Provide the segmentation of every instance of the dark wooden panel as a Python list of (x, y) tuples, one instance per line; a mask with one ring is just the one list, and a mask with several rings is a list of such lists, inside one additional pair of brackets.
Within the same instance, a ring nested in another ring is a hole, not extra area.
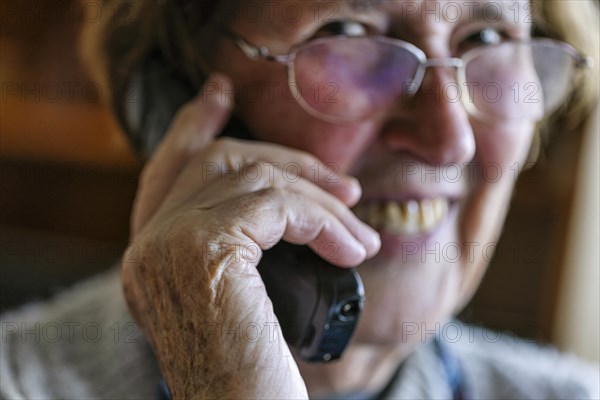
[(114, 243), (121, 243), (127, 240), (130, 208), (136, 189), (139, 166), (121, 163), (98, 165), (21, 160), (14, 160), (1, 159), (0, 164), (0, 183), (2, 187), (2, 194), (0, 198), (0, 223), (25, 227), (33, 229), (91, 238)]

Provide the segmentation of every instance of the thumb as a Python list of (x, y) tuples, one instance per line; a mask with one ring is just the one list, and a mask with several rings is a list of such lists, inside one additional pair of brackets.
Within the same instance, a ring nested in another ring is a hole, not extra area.
[(221, 74), (213, 73), (208, 78), (197, 96), (184, 105), (177, 113), (165, 136), (144, 168), (134, 203), (131, 221), (131, 237), (135, 236), (163, 202), (177, 176), (193, 155), (205, 148), (221, 132), (227, 121), (233, 106), (233, 84), (227, 77)]

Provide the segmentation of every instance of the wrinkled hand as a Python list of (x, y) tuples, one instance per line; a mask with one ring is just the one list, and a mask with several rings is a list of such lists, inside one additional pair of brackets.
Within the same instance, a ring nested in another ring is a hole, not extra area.
[[(161, 145), (143, 170), (133, 212), (130, 254), (136, 254), (135, 260), (129, 257), (123, 261), (122, 276), (126, 299), (131, 311), (153, 346), (163, 373), (174, 398), (307, 398), (306, 387), (279, 327), (271, 303), (256, 267), (263, 251), (282, 239), (297, 244), (307, 244), (325, 259), (339, 266), (355, 266), (378, 251), (379, 239), (375, 232), (356, 218), (348, 208), (360, 198), (360, 187), (354, 178), (336, 174), (312, 155), (278, 145), (229, 139), (215, 139), (226, 123), (231, 107), (225, 94), (231, 91), (231, 83), (224, 76), (214, 75), (208, 80), (221, 91), (211, 96), (200, 95), (180, 109)], [(300, 174), (291, 179), (289, 172), (279, 167), (291, 163), (299, 167)], [(339, 251), (331, 255), (330, 243), (335, 243)], [(315, 166), (329, 174), (313, 174)]]

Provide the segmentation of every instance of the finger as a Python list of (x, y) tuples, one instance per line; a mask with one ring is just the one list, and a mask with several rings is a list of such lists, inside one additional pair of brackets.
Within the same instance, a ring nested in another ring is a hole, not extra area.
[(232, 84), (225, 76), (218, 74), (213, 74), (209, 78), (198, 95), (179, 110), (172, 123), (166, 135), (144, 169), (141, 177), (140, 184), (134, 205), (131, 224), (133, 236), (138, 232), (148, 219), (160, 205), (180, 172), (193, 155), (210, 143), (217, 134), (221, 131), (227, 120), (232, 106), (229, 96), (232, 92)]
[[(196, 156), (189, 164), (181, 178), (183, 182), (180, 186), (183, 191), (180, 198), (186, 198), (185, 190), (190, 193), (196, 191), (194, 181), (205, 183), (213, 179), (234, 178), (238, 179), (256, 178), (243, 176), (242, 169), (249, 165), (253, 165), (257, 163), (267, 163), (267, 167), (278, 168), (279, 177), (291, 183), (303, 178), (314, 183), (338, 198), (348, 206), (354, 206), (363, 192), (356, 178), (340, 173), (338, 167), (333, 163), (325, 163), (310, 153), (271, 143), (245, 141), (230, 139), (221, 139)], [(256, 172), (268, 175), (271, 180), (274, 172), (272, 168)]]
[(256, 192), (250, 193), (219, 206), (224, 207), (228, 210), (236, 210), (239, 219), (238, 228), (248, 239), (257, 244), (264, 250), (273, 246), (282, 239), (295, 244), (309, 245), (312, 249), (324, 259), (332, 264), (342, 267), (350, 267), (359, 265), (367, 256), (366, 249), (337, 217), (320, 204), (297, 193), (277, 188), (269, 188)]
[(279, 168), (281, 177), (287, 181), (292, 183), (297, 181), (301, 178), (305, 179), (315, 184), (333, 195), (349, 206), (354, 205), (360, 198), (362, 191), (357, 179), (353, 177), (340, 173), (339, 168), (336, 163), (326, 163), (322, 161), (315, 156), (307, 152), (289, 148), (275, 144), (261, 144), (255, 146), (254, 153), (256, 160), (273, 164)]
[[(213, 180), (205, 185), (190, 202), (196, 209), (209, 209), (214, 208), (221, 204), (244, 196), (249, 193), (256, 192), (272, 188), (281, 190), (286, 193), (298, 195), (317, 204), (335, 218), (353, 237), (364, 249), (366, 257), (371, 257), (377, 253), (381, 245), (379, 235), (375, 230), (361, 220), (339, 199), (308, 180), (300, 178), (294, 181), (285, 180), (280, 169), (268, 163), (256, 163), (247, 166), (240, 170), (240, 176), (260, 176), (260, 180), (254, 179), (242, 180), (234, 176), (228, 176), (224, 179)], [(179, 204), (165, 204), (169, 208), (176, 208)], [(270, 175), (260, 171), (269, 171), (274, 172)]]
[[(280, 178), (279, 181), (268, 182), (273, 186), (280, 186), (303, 197), (307, 197), (325, 209), (339, 221), (345, 228), (365, 249), (365, 255), (368, 259), (373, 256), (379, 251), (381, 244), (379, 234), (371, 227), (359, 219), (339, 198), (308, 180), (304, 179), (300, 179), (296, 181), (292, 181)], [(273, 175), (284, 177), (283, 173)], [(323, 233), (326, 237), (329, 231), (324, 231)], [(325, 243), (321, 243), (320, 245), (321, 249)]]

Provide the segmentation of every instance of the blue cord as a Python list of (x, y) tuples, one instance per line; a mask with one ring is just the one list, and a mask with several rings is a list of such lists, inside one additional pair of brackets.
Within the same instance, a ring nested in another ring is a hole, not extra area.
[(453, 400), (467, 400), (471, 397), (467, 395), (464, 380), (459, 361), (452, 352), (447, 349), (438, 338), (434, 338), (434, 344), (436, 353), (443, 367), (448, 380), (448, 383), (451, 388), (453, 396)]
[(161, 379), (158, 388), (159, 399), (164, 400), (171, 400), (172, 398), (170, 391), (164, 379)]

